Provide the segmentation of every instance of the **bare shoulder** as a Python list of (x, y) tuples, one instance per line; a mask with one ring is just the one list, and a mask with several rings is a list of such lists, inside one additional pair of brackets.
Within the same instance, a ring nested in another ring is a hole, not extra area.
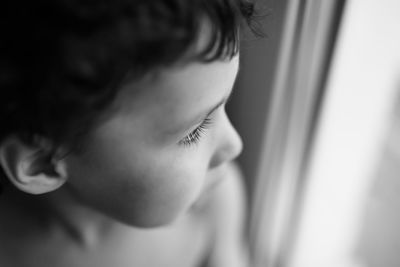
[(241, 267), (247, 266), (247, 252), (245, 244), (244, 231), (247, 213), (246, 208), (246, 198), (242, 172), (236, 163), (229, 163), (223, 173), (224, 176), (222, 180), (210, 193), (205, 206), (207, 219), (212, 232), (212, 237), (209, 257), (205, 266), (214, 267), (224, 266)]

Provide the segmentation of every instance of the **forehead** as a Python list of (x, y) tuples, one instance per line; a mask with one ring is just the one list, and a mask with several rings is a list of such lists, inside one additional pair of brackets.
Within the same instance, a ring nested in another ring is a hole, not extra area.
[[(210, 62), (200, 62), (192, 57), (202, 52), (209, 46), (210, 41), (213, 37), (212, 24), (205, 18), (198, 29), (197, 38), (192, 45), (176, 63), (170, 66), (155, 70), (136, 83), (129, 84), (124, 87), (132, 92), (130, 93), (136, 94), (136, 99), (143, 98), (140, 102), (145, 103), (152, 102), (160, 102), (161, 105), (166, 99), (175, 100), (180, 100), (188, 98), (189, 93), (191, 98), (200, 98), (210, 92), (206, 88), (224, 87), (229, 86), (229, 78), (233, 76), (233, 80), (236, 75), (238, 68), (238, 55), (231, 59), (223, 59)], [(135, 104), (140, 107), (140, 103)], [(212, 93), (216, 95), (217, 91)]]
[(154, 107), (161, 108), (167, 112), (182, 112), (179, 108), (193, 109), (197, 106), (207, 105), (211, 102), (217, 101), (221, 99), (229, 93), (233, 84), (238, 71), (239, 57), (237, 56), (230, 60), (223, 60), (206, 63), (198, 62), (194, 62), (169, 68), (147, 76), (140, 81), (128, 84), (122, 89), (115, 102), (117, 108), (125, 107), (132, 111), (132, 109), (137, 111), (154, 109)]

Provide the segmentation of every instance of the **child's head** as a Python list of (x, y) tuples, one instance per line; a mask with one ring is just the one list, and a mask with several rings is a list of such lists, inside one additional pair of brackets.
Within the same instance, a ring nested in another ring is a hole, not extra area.
[(238, 28), (242, 18), (251, 19), (252, 5), (243, 0), (170, 0), (156, 1), (134, 0), (86, 0), (43, 0), (26, 2), (10, 1), (0, 10), (0, 54), (0, 119), (2, 126), (0, 132), (0, 157), (2, 168), (9, 180), (20, 190), (34, 194), (50, 192), (62, 187), (88, 205), (114, 218), (132, 225), (149, 226), (165, 224), (187, 209), (210, 183), (209, 178), (220, 176), (223, 164), (237, 156), (241, 149), (241, 141), (225, 114), (224, 105), (231, 91), (238, 70)]

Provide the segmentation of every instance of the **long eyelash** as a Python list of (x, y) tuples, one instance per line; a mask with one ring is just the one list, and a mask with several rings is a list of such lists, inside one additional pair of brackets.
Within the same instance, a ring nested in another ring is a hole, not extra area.
[(197, 144), (204, 133), (205, 133), (206, 129), (208, 129), (212, 123), (212, 122), (211, 118), (206, 118), (198, 127), (181, 140), (179, 143), (185, 146), (190, 146), (194, 144)]

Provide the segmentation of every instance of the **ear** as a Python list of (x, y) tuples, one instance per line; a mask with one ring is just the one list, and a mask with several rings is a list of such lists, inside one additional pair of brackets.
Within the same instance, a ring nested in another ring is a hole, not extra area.
[(16, 137), (8, 137), (0, 145), (0, 162), (1, 166), (11, 182), (19, 189), (25, 192), (33, 194), (40, 194), (54, 191), (65, 183), (67, 179), (66, 168), (65, 162), (61, 159), (57, 159), (57, 153), (52, 148), (50, 143), (43, 139), (33, 145), (28, 145), (18, 138)]

